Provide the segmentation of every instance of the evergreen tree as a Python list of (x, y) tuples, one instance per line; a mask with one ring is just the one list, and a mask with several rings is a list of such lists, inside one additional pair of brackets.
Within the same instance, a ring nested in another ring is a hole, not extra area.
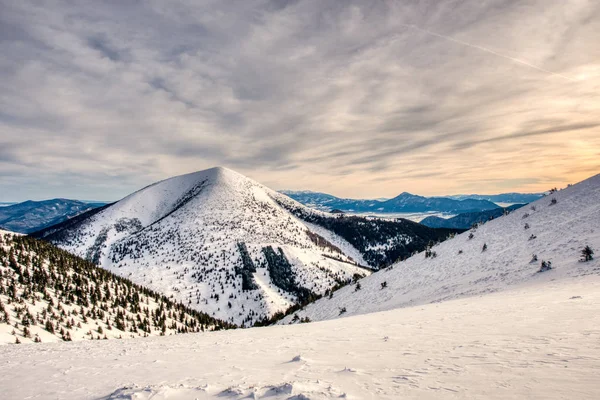
[(549, 261), (542, 261), (541, 264), (541, 266), (538, 272), (544, 272), (552, 269), (552, 263)]
[(51, 321), (48, 319), (45, 324), (45, 329), (49, 332), (53, 334), (55, 333), (54, 327)]
[(589, 245), (587, 245), (581, 252), (582, 257), (581, 260), (585, 262), (593, 260), (594, 251), (593, 251)]
[[(25, 236), (17, 236), (9, 234), (0, 234), (3, 244), (0, 248), (0, 294), (7, 296), (9, 306), (14, 303), (15, 328), (21, 328), (24, 337), (32, 337), (31, 327), (39, 322), (45, 330), (67, 341), (71, 340), (72, 330), (82, 327), (82, 322), (106, 323), (97, 329), (100, 337), (105, 329), (110, 330), (113, 323), (117, 325), (124, 331), (129, 329), (136, 330), (136, 318), (145, 336), (152, 333), (152, 325), (158, 326), (162, 323), (152, 316), (161, 317), (166, 335), (166, 312), (181, 321), (181, 326), (175, 325), (174, 330), (182, 333), (196, 331), (200, 327), (212, 330), (235, 327), (234, 325), (214, 319), (206, 314), (190, 309), (165, 297), (108, 272), (51, 245)], [(0, 301), (0, 323), (11, 323), (8, 308)], [(39, 301), (46, 302), (34, 316), (27, 308), (25, 301), (34, 304)], [(143, 302), (158, 308), (155, 310), (141, 306)], [(39, 343), (39, 336), (35, 336), (31, 341)], [(70, 307), (77, 304), (77, 308)]]

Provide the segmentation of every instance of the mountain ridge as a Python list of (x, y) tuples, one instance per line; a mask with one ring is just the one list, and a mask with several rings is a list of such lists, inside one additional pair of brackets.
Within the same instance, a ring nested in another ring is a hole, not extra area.
[(525, 204), (515, 204), (508, 207), (478, 212), (464, 213), (448, 218), (443, 218), (435, 216), (429, 216), (420, 221), (419, 223), (432, 228), (442, 228), (465, 229), (469, 229), (475, 224), (480, 224), (501, 216), (506, 213), (508, 213), (525, 206)]
[[(581, 278), (590, 275), (600, 275), (600, 260), (581, 262), (581, 252), (587, 245), (596, 250), (600, 247), (600, 231), (596, 228), (600, 223), (600, 174), (577, 184), (555, 192), (530, 204), (441, 243), (361, 280), (359, 284), (347, 286), (284, 319), (279, 323), (288, 323), (307, 318), (314, 321), (387, 310), (478, 295), (503, 290), (514, 285), (565, 279)], [(551, 269), (541, 273), (544, 261), (551, 261)]]
[(104, 205), (101, 203), (90, 203), (81, 201), (62, 198), (56, 198), (47, 200), (37, 201), (28, 200), (21, 203), (0, 207), (0, 226), (9, 231), (21, 233), (31, 233), (59, 223), (74, 217), (89, 210)]
[(546, 196), (546, 193), (528, 193), (510, 192), (505, 193), (495, 194), (488, 195), (482, 194), (463, 194), (443, 196), (442, 197), (450, 198), (459, 200), (468, 199), (472, 199), (487, 200), (496, 203), (510, 203), (514, 204), (523, 203), (529, 203), (537, 200), (542, 197)]
[[(170, 296), (224, 321), (247, 326), (297, 304), (321, 296), (333, 287), (346, 284), (357, 276), (368, 275), (372, 269), (423, 248), (430, 240), (441, 241), (452, 231), (436, 230), (397, 221), (377, 221), (337, 219), (330, 214), (310, 209), (234, 171), (220, 167), (166, 179), (147, 186), (112, 204), (89, 212), (76, 220), (40, 231), (35, 235), (120, 275), (129, 277), (135, 282)], [(363, 222), (374, 227), (358, 238), (349, 235), (349, 227)], [(374, 238), (369, 238), (370, 232), (377, 232), (379, 227), (386, 228)], [(303, 210), (297, 216), (292, 210)], [(343, 234), (334, 233), (333, 227)]]
[(306, 191), (296, 191), (284, 190), (280, 192), (309, 207), (328, 212), (335, 210), (346, 212), (367, 213), (404, 213), (437, 212), (450, 213), (473, 212), (501, 208), (492, 202), (480, 199), (455, 199), (447, 197), (426, 197), (404, 192), (392, 198), (386, 199), (350, 199), (340, 198), (326, 193)]
[[(505, 193), (494, 195), (477, 195), (420, 196), (407, 192), (403, 192), (393, 198), (361, 199), (342, 198), (326, 193), (307, 190), (280, 190), (280, 192), (309, 207), (328, 212), (335, 210), (345, 212), (368, 213), (403, 213), (439, 212), (447, 214), (484, 211), (502, 207), (495, 203), (507, 204), (526, 203), (537, 200), (545, 194), (537, 193)], [(409, 207), (405, 204), (394, 204), (402, 200), (406, 202), (410, 199), (415, 201), (413, 208)], [(423, 204), (426, 198), (429, 204)], [(464, 203), (456, 203), (452, 201), (458, 201)]]

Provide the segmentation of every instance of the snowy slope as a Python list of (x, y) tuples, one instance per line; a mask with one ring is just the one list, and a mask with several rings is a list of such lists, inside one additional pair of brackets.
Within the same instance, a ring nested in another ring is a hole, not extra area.
[[(224, 167), (207, 170), (171, 178), (149, 186), (90, 216), (77, 223), (60, 230), (51, 229), (47, 239), (68, 251), (93, 261), (109, 270), (223, 320), (246, 325), (286, 309), (308, 293), (321, 294), (334, 285), (350, 279), (354, 274), (368, 275), (370, 270), (355, 265), (364, 263), (358, 251), (333, 233), (327, 233), (326, 237), (342, 246), (330, 246), (328, 241), (309, 233), (309, 227), (280, 206), (274, 199), (286, 202), (292, 200)], [(274, 278), (264, 251), (269, 245), (274, 251), (272, 258), (291, 265), (281, 275), (292, 283)], [(245, 264), (240, 244), (246, 247), (248, 256)]]
[(600, 398), (600, 276), (589, 276), (534, 285), (487, 295), (317, 323), (125, 340), (10, 345), (3, 348), (0, 366), (0, 390), (4, 399), (204, 400), (209, 399), (231, 400), (246, 399), (282, 400), (287, 399), (433, 399), (564, 399), (595, 400)]
[(156, 335), (167, 335), (224, 328), (225, 324), (172, 302), (165, 297), (136, 286), (131, 283), (51, 245), (22, 235), (0, 230), (0, 344), (89, 340), (142, 337)]
[[(426, 258), (423, 252), (360, 281), (360, 290), (354, 284), (335, 292), (331, 298), (324, 298), (298, 312), (296, 317), (289, 316), (280, 323), (285, 323), (307, 317), (314, 321), (385, 310), (498, 291), (513, 285), (519, 285), (600, 274), (600, 256), (589, 262), (580, 262), (580, 252), (588, 244), (600, 254), (600, 174), (585, 181), (552, 194), (507, 215), (486, 223), (475, 230), (466, 232), (433, 247), (436, 257)], [(551, 261), (554, 269), (543, 273), (538, 273), (542, 260)], [(532, 261), (534, 254), (538, 261)], [(552, 199), (556, 199), (556, 204), (552, 204)], [(485, 244), (488, 250), (482, 251)]]

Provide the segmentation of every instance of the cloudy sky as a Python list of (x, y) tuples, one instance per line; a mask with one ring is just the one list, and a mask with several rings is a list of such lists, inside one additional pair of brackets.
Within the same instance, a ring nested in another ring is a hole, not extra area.
[(0, 202), (60, 197), (114, 200), (157, 180), (218, 165), (226, 166), (276, 189), (310, 189), (350, 197), (390, 197), (404, 191), (428, 195), (472, 192), (537, 191), (581, 180), (600, 171), (600, 3), (596, 0), (475, 0), (471, 1), (365, 0), (120, 0), (60, 1), (0, 0)]

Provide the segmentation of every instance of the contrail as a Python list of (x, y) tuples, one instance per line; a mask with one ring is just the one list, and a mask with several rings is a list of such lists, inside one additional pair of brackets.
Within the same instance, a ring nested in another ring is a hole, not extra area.
[(545, 73), (565, 79), (571, 81), (578, 81), (572, 78), (540, 67), (519, 59), (501, 54), (495, 51), (488, 48), (470, 43), (444, 35), (424, 29), (414, 25), (404, 24), (399, 24), (401, 25), (437, 37), (463, 45), (469, 47), (483, 51), (488, 53), (511, 61), (534, 69)]

